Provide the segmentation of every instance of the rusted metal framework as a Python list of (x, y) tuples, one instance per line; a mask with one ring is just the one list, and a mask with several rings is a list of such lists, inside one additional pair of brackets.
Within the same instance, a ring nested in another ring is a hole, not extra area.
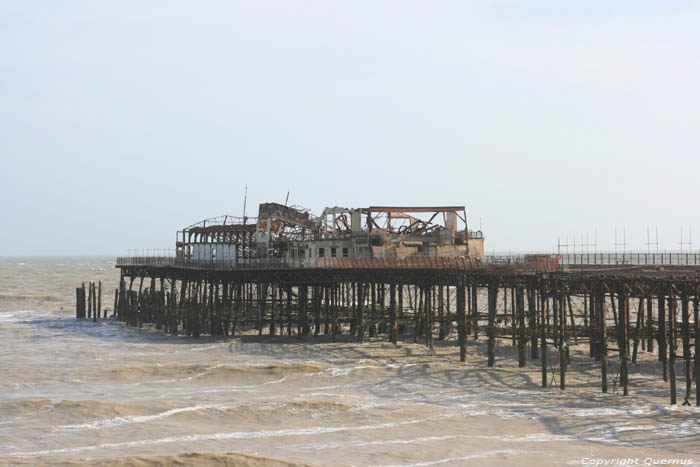
[(400, 256), (409, 255), (448, 256), (483, 256), (483, 233), (469, 231), (465, 206), (400, 207), (396, 206), (371, 206), (361, 210), (364, 215), (373, 255)]
[(291, 207), (275, 203), (264, 203), (259, 206), (257, 226), (258, 257), (267, 258), (281, 258), (287, 256), (291, 251), (294, 258), (299, 255), (299, 247), (303, 245), (304, 241), (317, 239), (320, 235), (320, 224), (319, 219), (312, 215), (309, 211), (299, 207)]
[(362, 234), (362, 225), (361, 221), (362, 209), (351, 209), (343, 207), (326, 207), (320, 216), (321, 226), (321, 238), (344, 238), (352, 235), (353, 233), (358, 234)]
[[(190, 260), (200, 264), (215, 259), (218, 265), (240, 262), (248, 263), (254, 259), (286, 260), (309, 259), (328, 257), (357, 258), (422, 256), (443, 257), (467, 256), (476, 257), (483, 255), (483, 234), (468, 230), (466, 212), (464, 206), (406, 207), (372, 206), (368, 208), (351, 209), (340, 207), (326, 208), (318, 218), (302, 207), (270, 203), (259, 204), (258, 217), (250, 219), (232, 216), (223, 216), (205, 220), (179, 231), (177, 237), (177, 258), (184, 261)], [(470, 249), (469, 244), (472, 240), (478, 247)]]
[(177, 232), (176, 243), (176, 256), (182, 260), (192, 259), (195, 245), (235, 245), (236, 258), (239, 259), (256, 257), (256, 243), (255, 239), (256, 227), (256, 218), (239, 217), (226, 215), (204, 220), (189, 226)]
[[(441, 228), (458, 230), (456, 220), (459, 219), (463, 225), (463, 230), (467, 228), (466, 209), (462, 206), (411, 207), (371, 206), (363, 210), (367, 217), (367, 224), (368, 230), (379, 229), (384, 230), (389, 234), (397, 233), (404, 235), (424, 235)], [(442, 218), (442, 224), (437, 222), (440, 214)], [(427, 215), (427, 218), (420, 218), (420, 214)]]

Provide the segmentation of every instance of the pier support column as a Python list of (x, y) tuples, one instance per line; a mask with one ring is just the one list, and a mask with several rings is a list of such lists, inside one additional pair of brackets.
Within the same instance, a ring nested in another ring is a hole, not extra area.
[(524, 295), (522, 286), (519, 286), (514, 289), (516, 291), (515, 296), (516, 312), (518, 323), (518, 343), (519, 363), (519, 367), (525, 367), (527, 358), (526, 355), (526, 347), (527, 343), (526, 338), (525, 320), (524, 301)]
[(364, 308), (363, 304), (364, 300), (364, 284), (357, 284), (357, 313), (358, 317), (357, 330), (357, 337), (359, 343), (363, 343), (364, 339)]
[(606, 313), (607, 307), (605, 301), (605, 295), (602, 283), (598, 292), (596, 303), (598, 309), (597, 312), (599, 317), (600, 335), (600, 348), (599, 352), (600, 356), (601, 366), (602, 392), (606, 394), (608, 390), (607, 383), (608, 360), (607, 351), (607, 330)]
[(276, 336), (276, 329), (277, 307), (277, 288), (275, 284), (271, 284), (271, 291), (270, 295), (271, 299), (271, 312), (270, 319), (269, 332), (270, 336)]
[(651, 296), (647, 296), (645, 302), (646, 300), (646, 307), (647, 317), (646, 321), (647, 343), (647, 352), (653, 352), (654, 348), (654, 344), (653, 317), (653, 302)]
[(460, 362), (466, 362), (466, 341), (467, 337), (466, 322), (467, 319), (465, 305), (465, 287), (463, 283), (460, 283), (456, 289), (456, 301), (458, 325), (458, 338), (460, 349)]
[(478, 289), (477, 285), (473, 285), (471, 290), (471, 295), (472, 319), (474, 334), (474, 340), (477, 341), (478, 339)]
[(555, 313), (558, 313), (559, 319), (559, 350), (560, 382), (560, 390), (566, 390), (566, 382), (565, 378), (566, 374), (568, 359), (567, 360), (568, 345), (565, 334), (566, 334), (566, 302), (564, 296), (558, 296), (554, 298), (557, 305)]
[(658, 296), (658, 327), (657, 338), (659, 350), (658, 357), (662, 364), (662, 373), (664, 382), (668, 381), (667, 354), (666, 329), (665, 295), (662, 291)]
[(293, 324), (292, 305), (292, 287), (288, 285), (285, 289), (286, 297), (286, 301), (287, 323), (287, 335), (290, 336), (292, 335)]
[(432, 299), (431, 301), (432, 293), (432, 287), (428, 286), (424, 288), (425, 292), (425, 338), (426, 346), (433, 352), (433, 312)]
[(498, 293), (498, 287), (495, 285), (488, 287), (488, 321), (487, 336), (488, 338), (487, 345), (488, 367), (493, 367), (495, 363), (495, 350), (496, 346), (495, 329), (495, 322)]
[(538, 315), (536, 306), (537, 302), (536, 295), (536, 290), (533, 288), (528, 288), (527, 293), (528, 315), (531, 351), (531, 358), (534, 360), (538, 359), (537, 321)]
[(684, 373), (686, 385), (686, 395), (684, 401), (687, 402), (691, 392), (691, 370), (690, 347), (690, 334), (689, 311), (689, 303), (687, 295), (684, 292), (681, 296), (682, 316), (682, 335), (683, 347), (684, 369)]
[(669, 373), (668, 377), (670, 384), (670, 403), (674, 406), (677, 402), (676, 373), (675, 371), (676, 349), (676, 301), (671, 291), (669, 295), (668, 319), (669, 323), (669, 350), (668, 367)]
[(539, 302), (541, 314), (540, 324), (541, 350), (541, 381), (542, 387), (547, 387), (548, 383), (547, 378), (547, 352), (546, 329), (546, 317), (545, 294), (540, 291), (539, 298)]
[(445, 338), (445, 326), (444, 303), (444, 290), (441, 284), (438, 288), (438, 294), (437, 299), (439, 330), (438, 340), (443, 341)]
[(400, 333), (404, 334), (406, 326), (404, 318), (403, 307), (403, 296), (404, 284), (398, 284), (398, 296), (397, 311), (398, 319), (404, 321), (398, 325), (397, 334)]
[(395, 345), (397, 345), (397, 339), (398, 329), (396, 307), (396, 285), (392, 283), (390, 286), (390, 341)]
[[(699, 298), (696, 296), (693, 301), (694, 313), (694, 344), (695, 348), (694, 369), (694, 373), (695, 379), (700, 375), (700, 326), (699, 317), (700, 307)], [(695, 384), (696, 390), (696, 406), (700, 406), (700, 385), (696, 379)]]

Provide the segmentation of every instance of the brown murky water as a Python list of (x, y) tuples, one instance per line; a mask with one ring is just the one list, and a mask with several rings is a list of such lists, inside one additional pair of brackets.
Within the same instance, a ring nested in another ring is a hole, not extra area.
[[(484, 338), (477, 345), (470, 339), (467, 365), (460, 364), (454, 338), (438, 343), (433, 356), (421, 344), (401, 343), (396, 347), (379, 338), (362, 345), (352, 343), (300, 342), (295, 338), (260, 338), (253, 336), (220, 339), (171, 337), (149, 328), (130, 329), (110, 319), (76, 321), (74, 317), (74, 291), (81, 281), (101, 279), (105, 282), (105, 305), (109, 307), (118, 278), (112, 259), (0, 259), (0, 464), (91, 463), (154, 465), (176, 463), (223, 465), (285, 465), (294, 464), (388, 466), (475, 465), (590, 465), (598, 459), (623, 465), (625, 458), (637, 459), (638, 465), (656, 465), (663, 460), (677, 464), (700, 461), (700, 411), (694, 407), (668, 406), (668, 390), (659, 377), (660, 368), (652, 355), (630, 369), (631, 397), (599, 393), (599, 367), (574, 348), (566, 390), (540, 388), (539, 362), (531, 362), (522, 370), (508, 341), (499, 342), (497, 368), (486, 369)], [(618, 372), (614, 357), (611, 361), (611, 378)]]

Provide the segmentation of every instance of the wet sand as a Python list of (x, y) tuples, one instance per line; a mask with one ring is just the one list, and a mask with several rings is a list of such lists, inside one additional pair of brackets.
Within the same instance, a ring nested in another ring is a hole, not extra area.
[[(166, 336), (150, 327), (131, 329), (110, 319), (76, 321), (74, 317), (74, 291), (81, 281), (103, 279), (106, 292), (104, 306), (109, 307), (119, 277), (112, 258), (59, 259), (0, 259), (0, 464), (127, 465), (376, 465), (578, 465), (597, 459), (637, 458), (640, 465), (661, 460), (700, 462), (700, 411), (694, 407), (670, 406), (656, 356), (642, 353), (639, 365), (630, 365), (630, 397), (612, 392), (618, 361), (610, 358), (610, 394), (600, 394), (600, 367), (586, 356), (586, 348), (572, 348), (566, 391), (540, 387), (540, 361), (528, 361), (527, 368), (517, 368), (517, 353), (508, 340), (499, 340), (496, 367), (487, 369), (485, 339), (469, 339), (467, 364), (460, 364), (454, 336), (437, 344), (433, 354), (420, 344), (401, 342), (395, 347), (381, 337), (360, 345), (350, 341), (335, 343), (322, 339), (300, 341), (294, 337), (191, 338)], [(679, 400), (683, 400), (682, 362), (678, 362)]]

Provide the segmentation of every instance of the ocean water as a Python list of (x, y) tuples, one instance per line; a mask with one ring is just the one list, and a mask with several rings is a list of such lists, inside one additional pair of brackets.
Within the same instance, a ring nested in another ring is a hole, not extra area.
[[(599, 368), (581, 349), (573, 348), (566, 390), (540, 387), (539, 362), (528, 361), (527, 368), (518, 368), (516, 352), (506, 340), (499, 342), (496, 368), (486, 368), (485, 339), (469, 340), (467, 364), (460, 363), (454, 336), (436, 344), (435, 353), (409, 341), (393, 346), (382, 337), (360, 345), (352, 342), (299, 341), (294, 337), (187, 338), (167, 336), (151, 328), (133, 329), (111, 319), (75, 320), (74, 290), (82, 281), (102, 279), (105, 286), (103, 306), (111, 307), (119, 276), (111, 258), (0, 259), (0, 464), (71, 464), (158, 465), (177, 462), (205, 465), (347, 465), (372, 466), (493, 465), (590, 465), (598, 459), (612, 461), (637, 460), (638, 465), (657, 465), (660, 460), (688, 465), (700, 462), (700, 409), (668, 404), (668, 393), (654, 355), (643, 355), (638, 365), (631, 366), (629, 398), (612, 391), (617, 362), (611, 358), (611, 394), (599, 393)], [(684, 385), (679, 379), (679, 401)]]

